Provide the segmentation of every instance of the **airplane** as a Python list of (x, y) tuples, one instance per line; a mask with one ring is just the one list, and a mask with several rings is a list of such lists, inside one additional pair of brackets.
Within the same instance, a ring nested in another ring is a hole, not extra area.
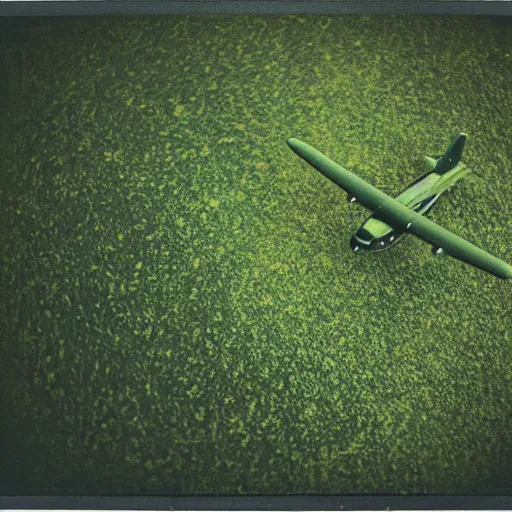
[(470, 171), (461, 161), (467, 135), (461, 132), (451, 143), (444, 155), (433, 157), (424, 157), (429, 171), (419, 177), (397, 196), (393, 198), (337, 164), (311, 146), (295, 138), (287, 140), (288, 146), (300, 157), (321, 173), (347, 192), (349, 202), (357, 202), (374, 212), (351, 237), (350, 246), (353, 252), (360, 253), (376, 252), (388, 249), (394, 245), (408, 233), (412, 234), (432, 245), (432, 251), (434, 255), (446, 254), (503, 279), (512, 279), (512, 267), (506, 263), (437, 224), (425, 216), (434, 206), (443, 192), (450, 188), (458, 180), (467, 175)]

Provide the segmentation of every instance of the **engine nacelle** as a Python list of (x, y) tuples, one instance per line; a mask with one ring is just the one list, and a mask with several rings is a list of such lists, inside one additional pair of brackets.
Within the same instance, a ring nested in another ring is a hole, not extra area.
[(445, 254), (444, 250), (440, 247), (433, 246), (432, 249), (432, 254), (436, 256), (444, 256)]

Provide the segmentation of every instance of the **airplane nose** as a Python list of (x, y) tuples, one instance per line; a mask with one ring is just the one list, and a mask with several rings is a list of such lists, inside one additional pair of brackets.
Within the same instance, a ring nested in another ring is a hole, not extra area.
[(350, 246), (353, 251), (353, 252), (357, 252), (361, 251), (361, 247), (354, 237), (351, 237), (350, 242)]

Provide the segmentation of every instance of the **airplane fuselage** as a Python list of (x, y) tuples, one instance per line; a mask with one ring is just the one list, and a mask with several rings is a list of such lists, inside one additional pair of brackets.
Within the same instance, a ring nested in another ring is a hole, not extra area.
[[(440, 159), (425, 157), (426, 162), (430, 170), (418, 178), (401, 193), (395, 197), (396, 200), (420, 214), (424, 215), (429, 212), (436, 203), (440, 196), (458, 180), (470, 172), (468, 168), (460, 162), (449, 171), (439, 174), (433, 171)], [(370, 252), (386, 250), (396, 244), (407, 232), (402, 229), (385, 222), (379, 214), (379, 208), (373, 213), (350, 238), (350, 246), (354, 252)]]

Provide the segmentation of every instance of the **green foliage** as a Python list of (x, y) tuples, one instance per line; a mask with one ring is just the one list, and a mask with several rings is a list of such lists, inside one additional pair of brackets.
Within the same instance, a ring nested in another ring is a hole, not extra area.
[(420, 160), (426, 152), (439, 153), (458, 130), (470, 133), (465, 162), (480, 179), (461, 181), (439, 204), (433, 219), (511, 263), (512, 193), (509, 119), (512, 111), (509, 33), (489, 19), (428, 17), (284, 17), (94, 19), (44, 24), (26, 36), (30, 42), (22, 53), (30, 64), (22, 91), (10, 86), (6, 136), (0, 142), (1, 210), (0, 253), (0, 337), (11, 368), (3, 379), (2, 413), (16, 425), (6, 438), (11, 460), (25, 464), (22, 488), (5, 474), (0, 493), (154, 493), (500, 493), (495, 477), (509, 470), (512, 453), (511, 286), (455, 260), (431, 258), (429, 248), (414, 238), (378, 255), (355, 257), (348, 247), (349, 236), (366, 214), (347, 205), (343, 193), (291, 153), (285, 143), (293, 134), (389, 193), (396, 193), (422, 171)]

